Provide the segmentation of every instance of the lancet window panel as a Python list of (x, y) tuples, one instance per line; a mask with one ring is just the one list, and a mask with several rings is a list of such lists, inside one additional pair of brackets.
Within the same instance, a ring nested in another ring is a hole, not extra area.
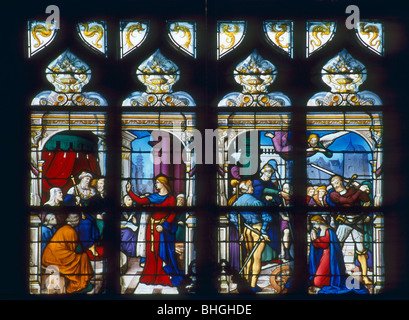
[(105, 213), (100, 211), (69, 213), (62, 211), (45, 211), (41, 212), (32, 212), (29, 221), (29, 293), (35, 295), (76, 294), (101, 294), (105, 292), (107, 261), (104, 251), (105, 246), (103, 237), (104, 231), (104, 217)]
[[(196, 218), (193, 212), (160, 212), (160, 208), (152, 211), (132, 211), (134, 204), (128, 201), (127, 206), (131, 211), (122, 212), (121, 216), (120, 271), (121, 294), (155, 294), (172, 295), (193, 293), (196, 289), (196, 248), (194, 240), (196, 225)], [(178, 204), (183, 205), (178, 197)]]
[(257, 206), (254, 201), (254, 208), (249, 208), (245, 211), (232, 207), (230, 212), (222, 213), (219, 218), (218, 235), (218, 260), (221, 267), (219, 277), (219, 292), (227, 294), (253, 293), (262, 294), (285, 294), (290, 289), (294, 274), (294, 239), (292, 214), (285, 211), (257, 210)]
[(347, 113), (307, 113), (307, 146), (306, 150), (307, 162), (307, 178), (308, 182), (307, 193), (307, 205), (315, 207), (379, 206), (383, 204), (382, 178), (383, 170), (383, 150), (382, 146), (383, 124), (382, 112), (357, 113), (349, 112)]
[(218, 261), (221, 267), (219, 278), (219, 293), (247, 293), (274, 294), (287, 292), (290, 285), (294, 265), (293, 240), (291, 213), (282, 210), (291, 206), (292, 186), (292, 153), (290, 125), (291, 121), (291, 113), (250, 113), (246, 112), (234, 113), (220, 112), (218, 116), (219, 131), (218, 149), (219, 171), (217, 177), (218, 205), (231, 208), (219, 216), (218, 237)]
[(104, 207), (106, 166), (106, 133), (105, 129), (106, 113), (44, 112), (32, 112), (31, 119), (31, 155), (30, 178), (30, 197), (29, 202), (31, 206), (87, 206)]
[(160, 193), (172, 194), (172, 199), (167, 199), (167, 206), (176, 206), (176, 197), (183, 198), (184, 205), (191, 206), (195, 204), (195, 179), (196, 163), (203, 161), (197, 155), (201, 155), (201, 144), (196, 144), (202, 136), (198, 136), (195, 127), (196, 118), (194, 113), (127, 113), (122, 114), (122, 176), (121, 197), (130, 196), (140, 205), (146, 205), (147, 198), (141, 200), (140, 197), (148, 193), (152, 194), (160, 191)]
[(313, 295), (338, 294), (377, 294), (382, 293), (385, 283), (384, 238), (384, 219), (383, 214), (376, 212), (357, 214), (351, 214), (316, 212), (309, 212), (307, 222), (307, 257), (309, 274), (308, 293)]
[(217, 182), (218, 202), (219, 206), (232, 206), (242, 194), (246, 193), (251, 183), (254, 194), (265, 206), (286, 207), (291, 205), (292, 185), (292, 163), (291, 154), (292, 150), (290, 125), (291, 113), (219, 113), (218, 120), (219, 125), (218, 140), (218, 152), (217, 156), (218, 166)]

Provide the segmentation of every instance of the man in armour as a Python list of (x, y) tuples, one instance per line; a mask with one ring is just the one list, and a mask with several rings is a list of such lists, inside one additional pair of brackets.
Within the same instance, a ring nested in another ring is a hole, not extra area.
[[(367, 250), (364, 246), (364, 240), (365, 232), (364, 224), (370, 221), (370, 217), (365, 215), (350, 215), (346, 215), (338, 216), (337, 219), (340, 223), (337, 229), (337, 237), (341, 245), (342, 246), (347, 237), (351, 235), (355, 245), (355, 251), (357, 255), (357, 260), (361, 266), (362, 274), (362, 279), (365, 284), (370, 284), (371, 282), (367, 275), (368, 263), (367, 258), (368, 260)], [(336, 175), (331, 178), (327, 197), (329, 204), (333, 206), (336, 205), (345, 207), (360, 206), (367, 206), (370, 204), (369, 191), (368, 185), (361, 185), (356, 182), (352, 182), (350, 187), (346, 188), (342, 177)]]

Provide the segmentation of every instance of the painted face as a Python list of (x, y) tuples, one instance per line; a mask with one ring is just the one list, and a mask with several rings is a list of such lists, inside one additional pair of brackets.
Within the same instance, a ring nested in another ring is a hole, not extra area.
[(81, 180), (81, 185), (84, 187), (88, 187), (91, 179), (91, 178), (87, 176), (85, 177)]
[(57, 224), (57, 220), (55, 215), (52, 215), (50, 218), (48, 223), (50, 224), (48, 225), (55, 225)]
[(185, 202), (184, 198), (182, 197), (178, 197), (177, 200), (177, 205), (179, 206), (183, 206)]
[(104, 179), (99, 179), (101, 180), (98, 180), (97, 184), (97, 188), (99, 192), (103, 192), (104, 190)]
[(340, 178), (337, 177), (335, 178), (331, 181), (331, 185), (334, 187), (335, 191), (340, 191), (344, 189), (344, 187)]
[(56, 194), (56, 200), (59, 201), (63, 201), (63, 192), (60, 190), (58, 190)]
[(128, 196), (125, 196), (124, 201), (125, 206), (127, 207), (131, 207), (132, 205), (132, 198)]
[(315, 221), (313, 221), (312, 224), (313, 229), (319, 230), (321, 225), (319, 222)]
[(318, 139), (314, 137), (315, 138), (311, 138), (310, 141), (310, 145), (314, 147), (317, 146), (318, 140)]
[(254, 192), (254, 188), (252, 184), (253, 183), (250, 183), (247, 185), (248, 189), (248, 193), (252, 194)]
[(158, 190), (160, 190), (165, 186), (158, 180), (156, 180), (155, 184), (155, 188)]
[(326, 191), (324, 189), (320, 189), (318, 192), (318, 195), (321, 199), (326, 193)]
[(262, 175), (262, 179), (266, 181), (271, 179), (272, 173), (273, 175), (273, 171), (271, 170), (268, 170), (264, 171)]

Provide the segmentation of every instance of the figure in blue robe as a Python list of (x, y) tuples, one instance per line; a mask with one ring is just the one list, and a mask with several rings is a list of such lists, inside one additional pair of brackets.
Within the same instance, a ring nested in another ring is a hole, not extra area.
[[(321, 289), (318, 293), (321, 294), (341, 294), (350, 293), (367, 294), (368, 290), (360, 284), (358, 289), (353, 285), (347, 287), (346, 280), (347, 282), (347, 277), (343, 254), (336, 234), (332, 228), (328, 228), (327, 231), (329, 234), (329, 255), (330, 271), (328, 276), (330, 276), (330, 285), (324, 286)], [(322, 257), (324, 249), (315, 247), (311, 242), (309, 260), (309, 270), (311, 277), (311, 281), (316, 274)]]
[(84, 251), (88, 249), (98, 242), (100, 239), (100, 235), (98, 227), (96, 221), (91, 215), (87, 214), (82, 214), (82, 219), (81, 217), (80, 222), (76, 228), (75, 228), (77, 232)]
[(49, 227), (45, 226), (41, 226), (41, 252), (43, 252), (50, 239), (51, 239), (54, 234), (56, 230), (54, 227), (51, 230)]

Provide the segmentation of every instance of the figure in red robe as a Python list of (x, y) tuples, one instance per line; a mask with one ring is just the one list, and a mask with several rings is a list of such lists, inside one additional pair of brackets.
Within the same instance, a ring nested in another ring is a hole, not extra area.
[[(142, 283), (153, 285), (179, 286), (182, 279), (181, 272), (178, 268), (176, 259), (175, 248), (175, 240), (177, 228), (177, 218), (174, 212), (160, 210), (152, 213), (147, 227), (146, 238), (146, 260), (140, 281)], [(158, 208), (177, 205), (175, 198), (172, 194), (170, 185), (166, 176), (159, 176), (155, 178), (155, 187), (159, 192), (144, 196), (137, 196), (131, 189), (129, 181), (126, 187), (129, 195), (137, 205), (152, 205)]]
[(366, 206), (370, 205), (369, 188), (367, 185), (360, 185), (356, 182), (352, 182), (352, 187), (348, 188), (344, 186), (343, 178), (341, 176), (335, 175), (330, 180), (332, 187), (327, 194), (327, 203), (331, 206), (353, 207), (356, 206)]

